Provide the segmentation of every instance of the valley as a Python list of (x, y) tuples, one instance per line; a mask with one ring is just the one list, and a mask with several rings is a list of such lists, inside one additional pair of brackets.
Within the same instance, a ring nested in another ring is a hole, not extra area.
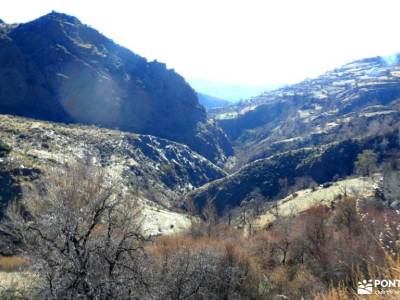
[(366, 58), (351, 62), (314, 78), (278, 88), (236, 103), (197, 92), (189, 85), (184, 77), (157, 60), (151, 61), (121, 46), (73, 16), (54, 11), (33, 21), (12, 24), (0, 23), (0, 299), (320, 299), (354, 299), (357, 282), (365, 277), (399, 276), (400, 225), (400, 56)]

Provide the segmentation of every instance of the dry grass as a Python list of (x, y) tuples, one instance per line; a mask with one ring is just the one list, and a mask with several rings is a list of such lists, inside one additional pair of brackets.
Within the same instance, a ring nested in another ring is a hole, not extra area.
[[(247, 244), (250, 245), (248, 240), (245, 240), (242, 233), (224, 225), (217, 225), (214, 230), (214, 234), (210, 236), (203, 234), (199, 236), (194, 236), (190, 234), (180, 233), (159, 237), (153, 244), (146, 246), (146, 251), (155, 258), (157, 258), (168, 253), (173, 253), (177, 252), (181, 249), (189, 249), (192, 251), (200, 251), (206, 249), (212, 249), (217, 252), (221, 253), (226, 250), (227, 247), (234, 242), (236, 244), (242, 246)], [(201, 224), (196, 225), (202, 227), (194, 229), (197, 231), (206, 231)]]
[(325, 293), (317, 294), (314, 298), (314, 300), (342, 300), (355, 299), (358, 297), (352, 292), (350, 292), (345, 288), (341, 286), (340, 287), (331, 289), (327, 292)]
[[(386, 249), (381, 240), (376, 242), (382, 245), (384, 255), (383, 256), (384, 264), (380, 266), (376, 264), (376, 258), (372, 257), (367, 258), (368, 262), (367, 273), (356, 270), (354, 273), (354, 282), (358, 282), (367, 279), (375, 279), (398, 280), (400, 277), (400, 256), (397, 252), (394, 256), (392, 251)], [(346, 287), (343, 282), (336, 287), (332, 287), (325, 293), (316, 294), (314, 299), (321, 300), (363, 299), (368, 299), (373, 300), (384, 299), (395, 300), (400, 299), (400, 287), (387, 288), (383, 288), (381, 292), (377, 294), (377, 290), (374, 286), (373, 294), (367, 296), (363, 295), (358, 295), (355, 291), (356, 287)], [(386, 217), (385, 223), (388, 224), (388, 220)]]
[[(252, 280), (258, 281), (258, 289), (263, 291), (263, 295), (284, 295), (290, 299), (310, 299), (331, 300), (358, 299), (356, 292), (357, 282), (364, 279), (377, 278), (396, 279), (400, 278), (400, 263), (393, 256), (397, 249), (384, 256), (383, 245), (378, 238), (381, 231), (397, 230), (398, 215), (390, 210), (381, 211), (373, 209), (364, 210), (358, 206), (362, 205), (353, 196), (339, 201), (333, 210), (323, 204), (309, 208), (292, 218), (281, 220), (266, 231), (260, 231), (249, 237), (244, 237), (240, 231), (218, 224), (209, 236), (206, 228), (195, 228), (190, 233), (161, 237), (145, 249), (156, 261), (161, 262), (167, 257), (185, 249), (192, 253), (204, 250), (210, 250), (219, 257), (227, 257), (238, 265), (244, 265), (251, 275)], [(390, 236), (396, 241), (398, 235), (394, 231)], [(368, 299), (383, 299), (378, 295), (373, 295)], [(400, 299), (391, 295), (384, 299)], [(286, 260), (282, 260), (284, 251)]]
[[(356, 294), (356, 292), (351, 290), (343, 285), (339, 285), (339, 286), (335, 288), (331, 288), (328, 292), (322, 293), (315, 295), (314, 300), (333, 300), (362, 299), (376, 300), (381, 299), (396, 300), (400, 299), (400, 290), (398, 287), (394, 288), (387, 288), (382, 291), (392, 291), (395, 293), (380, 294), (374, 293), (370, 295), (366, 296), (362, 295), (362, 296)], [(400, 259), (395, 260), (388, 254), (386, 254), (387, 266), (383, 268), (376, 269), (376, 266), (371, 264), (369, 273), (367, 277), (369, 278), (390, 279), (400, 279)], [(364, 275), (358, 272), (354, 275), (360, 280), (364, 279)]]
[[(23, 297), (16, 297), (26, 292), (29, 293), (30, 289), (38, 282), (38, 277), (31, 273), (25, 272), (0, 272), (0, 299), (29, 299), (29, 297), (21, 298)], [(7, 297), (4, 295), (12, 295), (15, 297)]]
[(27, 269), (30, 264), (29, 260), (25, 258), (16, 256), (11, 256), (5, 257), (7, 256), (0, 256), (0, 271), (7, 272), (19, 272)]
[[(363, 178), (352, 178), (339, 181), (327, 188), (319, 188), (314, 191), (310, 189), (301, 190), (296, 192), (297, 196), (290, 195), (287, 197), (277, 202), (278, 206), (277, 208), (279, 215), (286, 217), (291, 215), (300, 213), (308, 209), (321, 204), (329, 206), (337, 197), (342, 196), (346, 193), (349, 195), (355, 196), (355, 194), (359, 193), (365, 196), (370, 196), (373, 192), (373, 187), (374, 181)], [(254, 225), (257, 228), (263, 228), (274, 221), (276, 219), (275, 214), (276, 212), (267, 211), (266, 213), (259, 216)]]

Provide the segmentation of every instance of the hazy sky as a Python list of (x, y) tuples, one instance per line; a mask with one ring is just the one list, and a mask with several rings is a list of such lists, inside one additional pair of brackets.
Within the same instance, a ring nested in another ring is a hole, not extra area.
[(318, 0), (287, 0), (265, 1), (247, 0), (243, 1), (227, 0), (115, 0), (109, 1), (93, 0), (0, 0), (1, 8), (0, 18), (7, 22), (27, 22), (53, 10), (75, 15), (83, 22), (90, 25), (122, 45), (145, 57), (165, 62), (188, 79), (205, 79), (214, 81), (252, 85), (265, 85), (295, 82), (311, 76), (317, 75), (354, 59), (400, 52), (399, 22), (400, 1), (379, 0), (375, 1), (363, 0), (330, 1)]

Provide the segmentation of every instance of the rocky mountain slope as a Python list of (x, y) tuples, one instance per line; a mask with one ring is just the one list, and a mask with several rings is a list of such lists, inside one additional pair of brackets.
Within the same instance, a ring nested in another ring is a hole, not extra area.
[(159, 228), (167, 227), (167, 231), (177, 228), (169, 224), (189, 225), (183, 215), (170, 211), (176, 206), (184, 193), (211, 181), (226, 176), (222, 170), (186, 146), (160, 138), (148, 135), (140, 135), (117, 131), (85, 126), (68, 125), (39, 121), (6, 115), (0, 115), (0, 187), (1, 203), (3, 207), (11, 200), (18, 198), (24, 188), (29, 188), (32, 182), (53, 166), (62, 166), (76, 158), (93, 157), (96, 163), (101, 166), (118, 186), (118, 190), (139, 199), (145, 204), (146, 222), (152, 233)]
[(400, 148), (399, 128), (390, 133), (361, 139), (352, 139), (320, 146), (299, 149), (277, 154), (265, 159), (260, 159), (246, 165), (236, 172), (225, 177), (207, 184), (189, 193), (186, 198), (192, 199), (201, 209), (207, 201), (212, 200), (220, 214), (226, 212), (227, 208), (239, 207), (244, 204), (249, 204), (254, 198), (252, 194), (257, 190), (264, 201), (273, 201), (286, 196), (290, 191), (301, 188), (300, 183), (306, 187), (310, 181), (320, 184), (348, 176), (354, 172), (354, 164), (358, 154), (367, 149), (375, 151), (381, 160), (393, 151)]
[(0, 113), (10, 114), (58, 122), (90, 124), (113, 129), (153, 135), (187, 144), (196, 151), (214, 162), (222, 162), (233, 151), (224, 133), (212, 122), (207, 122), (205, 109), (198, 103), (196, 94), (180, 75), (173, 70), (167, 69), (165, 64), (155, 61), (151, 62), (118, 45), (92, 28), (83, 24), (75, 17), (53, 12), (38, 19), (24, 24), (0, 24)]
[(211, 111), (212, 115), (234, 143), (237, 157), (234, 168), (238, 168), (246, 163), (275, 154), (280, 152), (324, 144), (356, 137), (372, 135), (392, 128), (398, 124), (400, 119), (400, 55), (387, 58), (378, 57), (360, 60), (350, 63), (316, 78), (306, 80), (300, 83), (268, 92), (249, 100), (232, 106)]

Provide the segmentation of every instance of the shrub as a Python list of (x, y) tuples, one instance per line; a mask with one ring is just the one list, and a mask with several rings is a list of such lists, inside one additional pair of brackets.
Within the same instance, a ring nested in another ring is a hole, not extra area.
[(33, 263), (33, 267), (38, 273), (39, 277), (43, 279), (32, 297), (42, 299), (113, 299), (137, 297), (142, 298), (146, 288), (144, 280), (145, 257), (143, 253), (143, 241), (137, 215), (137, 208), (134, 201), (124, 201), (115, 194), (113, 188), (102, 171), (89, 164), (72, 163), (66, 170), (52, 169), (41, 182), (37, 182), (38, 186), (25, 194), (24, 198), (8, 207), (1, 229), (4, 233), (19, 239), (20, 243), (19, 251)]
[(3, 142), (3, 141), (0, 140), (0, 157), (5, 156), (11, 151), (11, 147)]
[(358, 155), (355, 164), (356, 171), (361, 175), (366, 176), (370, 176), (374, 170), (375, 171), (377, 168), (377, 155), (374, 151), (370, 150), (365, 150), (360, 154)]
[[(8, 234), (18, 237), (24, 242), (20, 250), (28, 257), (43, 280), (39, 293), (33, 295), (37, 298), (74, 298), (81, 297), (89, 299), (230, 299), (274, 299), (278, 298), (299, 299), (349, 299), (355, 297), (354, 290), (359, 279), (370, 277), (399, 278), (400, 229), (398, 212), (385, 208), (377, 209), (365, 206), (362, 200), (345, 196), (336, 200), (335, 208), (319, 204), (297, 215), (286, 217), (278, 216), (270, 228), (245, 237), (242, 231), (217, 222), (215, 208), (210, 201), (204, 211), (205, 221), (198, 219), (188, 232), (148, 239), (141, 236), (137, 221), (135, 201), (123, 201), (111, 197), (112, 193), (102, 175), (90, 166), (70, 166), (67, 171), (49, 173), (42, 187), (25, 196), (20, 205), (11, 205), (0, 229)], [(16, 257), (0, 260), (0, 264), (12, 271), (27, 262)]]

